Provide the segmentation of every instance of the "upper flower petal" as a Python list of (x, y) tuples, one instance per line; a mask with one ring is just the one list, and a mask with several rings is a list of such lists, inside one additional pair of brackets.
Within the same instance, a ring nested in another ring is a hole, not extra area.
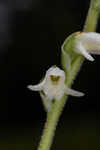
[(63, 77), (65, 81), (65, 72), (56, 66), (54, 66), (52, 67), (51, 68), (47, 70), (46, 74), (46, 78), (50, 77), (52, 74), (52, 76), (56, 76)]
[(97, 55), (100, 55), (100, 34), (95, 32), (80, 32), (76, 37), (76, 51), (83, 55), (85, 58), (91, 61), (94, 61), (94, 59), (89, 53)]

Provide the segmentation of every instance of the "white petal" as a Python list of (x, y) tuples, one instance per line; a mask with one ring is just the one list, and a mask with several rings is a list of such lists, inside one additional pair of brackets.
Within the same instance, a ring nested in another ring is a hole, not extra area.
[(84, 56), (84, 57), (90, 61), (94, 61), (94, 59), (83, 46), (81, 42), (78, 42), (76, 47), (76, 51), (80, 54)]
[(28, 88), (33, 91), (41, 91), (43, 88), (46, 81), (46, 80), (45, 78), (42, 82), (36, 85), (28, 85)]
[(78, 40), (82, 43), (83, 46), (89, 53), (97, 55), (100, 55), (100, 34), (95, 32), (83, 32), (77, 35)]
[(96, 50), (98, 49), (94, 50), (89, 50), (89, 53), (92, 54), (96, 55), (100, 55), (100, 50)]
[(55, 66), (51, 67), (51, 68), (47, 70), (46, 74), (46, 78), (47, 78), (51, 75), (56, 76), (65, 77), (65, 72), (59, 68)]
[(95, 32), (84, 32), (79, 34), (80, 38), (81, 41), (82, 39), (82, 41), (87, 43), (97, 45), (95, 44), (100, 45), (100, 34)]
[(79, 97), (85, 96), (84, 95), (84, 93), (77, 91), (74, 90), (69, 88), (66, 88), (65, 93), (72, 96)]

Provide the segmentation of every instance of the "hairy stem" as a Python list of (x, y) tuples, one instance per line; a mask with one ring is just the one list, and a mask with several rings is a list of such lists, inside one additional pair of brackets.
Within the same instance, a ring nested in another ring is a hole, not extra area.
[[(60, 116), (64, 106), (68, 98), (69, 97), (64, 95), (60, 101), (56, 101), (54, 105), (53, 106), (52, 110), (48, 113), (47, 118), (47, 119), (44, 130), (43, 129), (43, 134), (41, 138), (40, 144), (38, 148), (38, 150), (49, 150), (53, 141), (53, 139), (56, 127)], [(94, 6), (95, 2), (100, 1), (98, 0), (92, 0), (91, 3), (90, 7), (86, 21), (84, 29), (85, 32), (94, 32), (96, 28), (98, 16), (99, 15), (99, 11), (96, 10)], [(80, 69), (81, 66), (84, 60), (84, 59), (81, 55), (74, 64), (71, 72), (71, 75), (68, 79), (66, 84), (70, 87), (72, 85), (74, 78), (75, 80), (76, 75)]]

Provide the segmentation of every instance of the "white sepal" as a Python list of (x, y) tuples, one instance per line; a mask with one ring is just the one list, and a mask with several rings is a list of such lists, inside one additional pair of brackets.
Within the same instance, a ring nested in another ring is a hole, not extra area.
[(46, 81), (44, 77), (44, 80), (38, 84), (36, 85), (28, 85), (28, 88), (33, 91), (41, 91), (43, 89), (43, 85), (44, 86)]
[(94, 59), (84, 47), (81, 42), (78, 42), (76, 46), (76, 51), (80, 54), (82, 54), (86, 59), (90, 61), (94, 61)]
[(67, 87), (65, 89), (65, 93), (69, 95), (77, 97), (81, 97), (84, 96), (84, 93), (71, 89)]
[(76, 37), (76, 50), (75, 48), (76, 52), (77, 52), (84, 56), (84, 57), (90, 61), (94, 61), (94, 59), (90, 54), (100, 55), (100, 34), (95, 32), (79, 32), (79, 33)]

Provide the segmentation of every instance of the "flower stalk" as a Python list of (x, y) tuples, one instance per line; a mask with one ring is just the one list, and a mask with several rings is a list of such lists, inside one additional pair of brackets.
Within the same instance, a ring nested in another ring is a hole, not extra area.
[(91, 0), (90, 6), (87, 17), (85, 22), (84, 29), (83, 28), (84, 32), (94, 32), (96, 29), (97, 25), (97, 21), (99, 17), (100, 9), (100, 0)]

